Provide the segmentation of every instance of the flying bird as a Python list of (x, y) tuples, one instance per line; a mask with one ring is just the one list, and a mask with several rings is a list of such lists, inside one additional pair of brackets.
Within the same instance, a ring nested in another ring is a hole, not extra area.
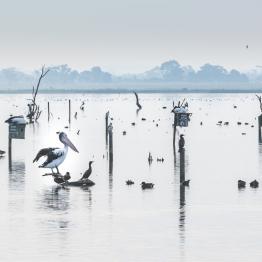
[(64, 132), (60, 132), (59, 135), (59, 140), (64, 144), (64, 148), (45, 148), (40, 150), (33, 161), (33, 162), (37, 162), (40, 158), (44, 156), (47, 157), (45, 162), (41, 165), (40, 164), (39, 168), (50, 168), (53, 174), (53, 170), (55, 167), (58, 174), (59, 174), (58, 166), (62, 164), (66, 157), (68, 152), (68, 147), (69, 147), (76, 152), (80, 153), (79, 152)]

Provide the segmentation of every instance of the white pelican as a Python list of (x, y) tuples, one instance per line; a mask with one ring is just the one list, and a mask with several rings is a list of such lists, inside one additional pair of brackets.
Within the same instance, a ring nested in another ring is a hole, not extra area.
[(45, 162), (41, 165), (40, 164), (39, 168), (50, 168), (53, 174), (53, 169), (56, 168), (58, 175), (59, 173), (58, 166), (64, 161), (68, 152), (68, 146), (73, 150), (76, 152), (79, 152), (64, 132), (59, 132), (59, 140), (64, 144), (64, 148), (45, 148), (40, 150), (33, 161), (34, 162), (38, 161), (42, 156), (46, 156), (47, 158)]

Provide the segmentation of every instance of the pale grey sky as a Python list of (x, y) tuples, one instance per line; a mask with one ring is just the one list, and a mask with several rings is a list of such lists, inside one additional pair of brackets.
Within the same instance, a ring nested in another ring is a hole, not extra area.
[[(97, 65), (113, 73), (128, 73), (141, 72), (170, 59), (175, 59), (183, 65), (192, 65), (196, 67), (208, 62), (215, 64), (219, 64), (228, 68), (235, 68), (243, 70), (262, 64), (262, 35), (261, 31), (262, 17), (261, 13), (262, 7), (262, 0), (101, 0), (7, 0), (0, 0), (0, 67), (14, 67), (27, 70), (38, 68), (43, 64), (52, 65), (65, 63), (76, 69), (82, 70)], [(249, 44), (249, 50), (244, 47)]]

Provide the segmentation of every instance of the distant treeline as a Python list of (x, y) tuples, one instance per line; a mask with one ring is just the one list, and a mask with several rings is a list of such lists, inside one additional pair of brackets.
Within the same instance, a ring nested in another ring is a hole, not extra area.
[[(227, 70), (221, 66), (208, 64), (203, 65), (199, 70), (195, 70), (190, 66), (181, 66), (177, 61), (173, 60), (164, 63), (150, 70), (140, 74), (132, 74), (117, 76), (104, 71), (99, 67), (94, 67), (89, 70), (79, 71), (71, 69), (68, 65), (62, 65), (49, 67), (50, 71), (44, 80), (41, 87), (43, 89), (51, 90), (60, 89), (83, 89), (93, 87), (93, 89), (97, 89), (101, 86), (106, 89), (106, 86), (118, 85), (122, 86), (126, 84), (134, 86), (143, 84), (144, 89), (151, 84), (161, 86), (161, 83), (170, 85), (187, 84), (186, 88), (191, 86), (193, 84), (212, 84), (225, 86), (226, 85), (258, 83), (262, 83), (262, 74), (257, 74), (257, 72), (251, 75), (244, 74), (236, 70)], [(20, 89), (28, 90), (33, 86), (40, 72), (36, 71), (30, 74), (22, 72), (14, 68), (0, 69), (0, 90), (22, 90)]]

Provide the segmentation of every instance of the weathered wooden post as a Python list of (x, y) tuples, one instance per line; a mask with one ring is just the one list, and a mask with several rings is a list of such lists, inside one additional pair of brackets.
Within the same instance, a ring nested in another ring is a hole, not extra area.
[(262, 143), (261, 133), (262, 121), (262, 115), (259, 115), (258, 118), (258, 129), (259, 139), (259, 143)]
[(12, 168), (12, 139), (25, 139), (25, 132), (26, 122), (23, 116), (14, 116), (16, 117), (11, 117), (7, 120), (5, 122), (9, 124), (8, 143), (8, 148), (9, 166), (9, 170), (13, 169)]
[(49, 100), (48, 103), (48, 122), (50, 119), (50, 109)]
[[(262, 115), (261, 113), (258, 117), (258, 133), (259, 143), (262, 143), (261, 133), (262, 119)], [(262, 114), (262, 97), (257, 95), (256, 96), (258, 99), (260, 106), (260, 110)]]
[(108, 127), (109, 144), (109, 172), (111, 175), (113, 168), (113, 126), (111, 122)]
[(71, 100), (69, 98), (69, 125), (71, 122)]
[(106, 142), (106, 146), (108, 143), (108, 123), (109, 115), (109, 111), (107, 111), (105, 117), (105, 128)]
[(185, 150), (186, 149), (183, 148), (179, 149), (180, 155), (180, 184), (182, 184), (185, 180)]

